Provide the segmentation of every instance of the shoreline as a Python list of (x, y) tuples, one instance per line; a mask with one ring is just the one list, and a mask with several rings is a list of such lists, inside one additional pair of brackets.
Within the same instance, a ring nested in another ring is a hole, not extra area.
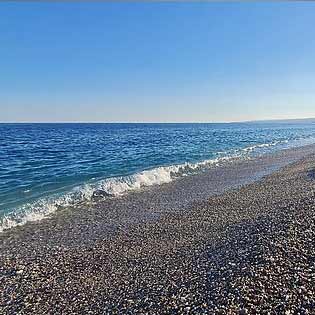
[[(94, 182), (88, 182), (73, 186), (71, 190), (65, 191), (59, 195), (44, 196), (36, 201), (30, 203), (28, 210), (18, 211), (20, 207), (11, 212), (5, 214), (5, 211), (0, 218), (0, 233), (15, 227), (23, 226), (29, 222), (36, 222), (51, 217), (54, 213), (67, 208), (88, 207), (109, 198), (119, 198), (129, 193), (140, 192), (144, 189), (158, 186), (180, 180), (185, 176), (197, 176), (214, 168), (218, 168), (226, 166), (230, 164), (238, 164), (247, 160), (258, 159), (263, 156), (271, 157), (277, 155), (276, 151), (274, 152), (267, 152), (261, 155), (230, 155), (193, 162), (185, 162), (180, 164), (162, 165), (147, 169), (127, 175), (100, 179)], [(252, 152), (254, 149), (276, 145), (282, 141), (266, 144), (259, 144), (240, 149), (240, 152)], [(303, 146), (298, 146), (291, 148), (303, 151), (307, 144)], [(289, 150), (283, 148), (277, 151)], [(230, 183), (225, 183), (228, 188)]]
[[(307, 146), (303, 151), (295, 149), (253, 161), (246, 161), (248, 168), (225, 166), (200, 175), (160, 186), (158, 194), (156, 189), (150, 189), (124, 197), (121, 202), (134, 206), (123, 215), (119, 213), (120, 207), (112, 208), (112, 216), (104, 223), (104, 205), (77, 213), (64, 213), (37, 224), (21, 227), (19, 233), (8, 232), (0, 237), (3, 246), (0, 253), (1, 271), (0, 288), (3, 293), (0, 301), (5, 315), (23, 310), (25, 313), (50, 314), (61, 312), (65, 314), (77, 313), (108, 314), (146, 314), (190, 313), (197, 314), (217, 313), (226, 314), (245, 314), (254, 310), (272, 311), (281, 304), (285, 311), (300, 307), (309, 310), (315, 309), (314, 289), (305, 279), (303, 286), (297, 282), (296, 289), (292, 290), (290, 277), (282, 280), (281, 276), (286, 273), (297, 274), (286, 267), (287, 252), (292, 260), (291, 267), (298, 263), (306, 278), (315, 276), (315, 271), (311, 268), (315, 251), (313, 241), (303, 242), (305, 232), (310, 240), (315, 233), (313, 206), (315, 185), (311, 171), (315, 167), (314, 146)], [(298, 292), (306, 289), (309, 302), (305, 304)], [(135, 218), (129, 217), (141, 207), (145, 209)], [(262, 283), (257, 288), (253, 287), (253, 279)], [(286, 247), (286, 251), (280, 250), (274, 242)], [(288, 291), (286, 295), (282, 295), (277, 286)], [(226, 186), (225, 178), (229, 180), (230, 186)], [(269, 283), (276, 286), (268, 290)], [(214, 180), (213, 174), (222, 180)], [(210, 186), (216, 188), (209, 193)], [(299, 246), (291, 245), (295, 240)], [(148, 197), (143, 204), (143, 196)], [(46, 230), (50, 223), (51, 231)], [(308, 247), (310, 253), (304, 254)], [(191, 197), (191, 191), (197, 191)], [(165, 200), (166, 191), (169, 197)]]
[[(26, 224), (16, 226), (5, 230), (0, 233), (0, 243), (9, 241), (18, 238), (30, 244), (38, 242), (38, 238), (49, 242), (51, 246), (64, 246), (69, 247), (85, 245), (90, 240), (94, 241), (101, 237), (110, 236), (120, 229), (127, 229), (134, 224), (140, 224), (146, 221), (153, 221), (170, 212), (180, 213), (194, 207), (196, 203), (203, 202), (211, 197), (259, 180), (277, 170), (306, 156), (315, 151), (315, 144), (281, 150), (248, 159), (238, 159), (213, 166), (195, 174), (180, 178), (168, 183), (144, 187), (139, 190), (131, 191), (121, 196), (111, 197), (95, 203), (79, 205), (58, 210), (39, 220), (26, 222)], [(81, 234), (85, 235), (82, 239)]]

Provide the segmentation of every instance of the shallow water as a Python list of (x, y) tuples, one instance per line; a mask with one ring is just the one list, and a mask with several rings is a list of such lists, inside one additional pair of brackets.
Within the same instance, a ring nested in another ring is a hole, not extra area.
[(280, 150), (286, 148), (304, 145), (315, 142), (315, 125), (309, 122), (301, 123), (274, 123), (198, 124), (0, 124), (0, 204), (1, 230), (33, 220), (38, 220), (61, 207), (97, 201), (143, 187), (170, 182), (177, 178), (199, 172), (216, 165)]

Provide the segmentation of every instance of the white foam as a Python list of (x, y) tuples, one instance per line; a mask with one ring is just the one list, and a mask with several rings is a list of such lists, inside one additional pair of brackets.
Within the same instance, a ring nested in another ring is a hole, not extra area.
[(264, 148), (266, 148), (278, 145), (279, 144), (283, 144), (288, 142), (288, 140), (279, 141), (281, 140), (277, 141), (276, 141), (269, 143), (259, 144), (247, 147), (243, 149), (241, 149), (245, 152), (251, 152), (257, 149)]
[(50, 197), (42, 198), (35, 202), (27, 204), (19, 208), (4, 216), (0, 221), (0, 233), (13, 227), (24, 225), (27, 222), (38, 221), (48, 217), (53, 213), (59, 209), (78, 205), (84, 202), (91, 202), (95, 201), (96, 197), (101, 198), (105, 198), (109, 196), (120, 196), (132, 191), (138, 190), (144, 187), (168, 183), (180, 177), (185, 176), (205, 168), (218, 165), (222, 163), (230, 162), (241, 157), (246, 157), (250, 153), (257, 148), (266, 147), (278, 144), (274, 143), (271, 144), (261, 144), (249, 147), (230, 155), (202, 161), (197, 163), (185, 163), (177, 165), (165, 166), (158, 167), (150, 170), (146, 170), (129, 176), (104, 179), (94, 183), (91, 183), (76, 187), (69, 192), (60, 196), (55, 195)]

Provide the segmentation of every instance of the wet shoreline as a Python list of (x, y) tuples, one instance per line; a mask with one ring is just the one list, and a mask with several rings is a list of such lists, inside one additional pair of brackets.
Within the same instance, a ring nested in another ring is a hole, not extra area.
[(179, 213), (193, 209), (196, 203), (202, 202), (215, 195), (221, 194), (230, 189), (234, 189), (253, 182), (287, 165), (296, 161), (313, 152), (315, 146), (309, 145), (302, 147), (288, 149), (250, 159), (241, 159), (217, 165), (194, 175), (179, 178), (173, 182), (144, 188), (139, 191), (131, 192), (121, 197), (108, 198), (100, 202), (87, 205), (83, 204), (75, 208), (64, 209), (51, 214), (48, 218), (39, 221), (29, 222), (22, 226), (15, 227), (0, 233), (0, 242), (8, 243), (12, 239), (19, 238), (30, 245), (41, 241), (48, 242), (49, 246), (64, 246), (69, 247), (80, 246), (112, 234), (121, 229), (125, 229), (135, 224), (140, 224), (145, 221), (153, 221), (170, 212)]

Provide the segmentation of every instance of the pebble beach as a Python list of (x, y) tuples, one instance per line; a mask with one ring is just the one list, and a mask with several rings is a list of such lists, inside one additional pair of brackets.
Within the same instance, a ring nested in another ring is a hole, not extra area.
[[(64, 211), (39, 223), (31, 223), (0, 234), (0, 314), (286, 314), (315, 314), (315, 149), (313, 145), (302, 151), (291, 150), (273, 159), (273, 163), (244, 161), (241, 165), (224, 168), (210, 182), (208, 174), (161, 186), (158, 193), (154, 188), (116, 200), (111, 200), (77, 213)], [(225, 185), (224, 174), (230, 181), (231, 185)], [(257, 165), (270, 165), (262, 170)], [(125, 211), (121, 211), (123, 202)]]

